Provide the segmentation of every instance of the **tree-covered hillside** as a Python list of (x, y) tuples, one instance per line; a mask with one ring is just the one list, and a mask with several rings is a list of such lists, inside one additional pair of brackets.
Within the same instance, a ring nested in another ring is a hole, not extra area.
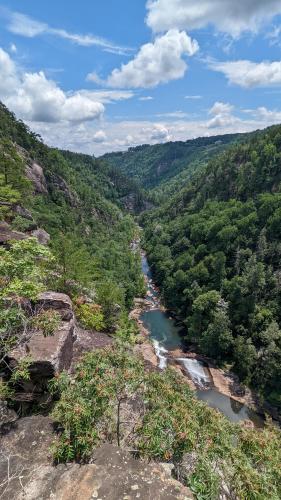
[(93, 157), (56, 150), (48, 147), (21, 122), (17, 120), (2, 104), (0, 110), (0, 210), (1, 220), (6, 222), (3, 231), (11, 230), (32, 235), (32, 231), (37, 227), (41, 227), (51, 235), (50, 245), (59, 267), (58, 278), (53, 286), (74, 296), (78, 294), (81, 286), (94, 290), (97, 300), (104, 310), (107, 325), (110, 329), (116, 320), (116, 304), (122, 312), (131, 306), (133, 298), (142, 291), (142, 279), (138, 257), (130, 252), (130, 243), (134, 236), (135, 225), (131, 217), (121, 210), (122, 200), (129, 193), (139, 200), (141, 196), (134, 184), (118, 171)]
[(261, 395), (277, 406), (281, 407), (281, 286), (280, 275), (281, 243), (281, 126), (276, 126), (256, 134), (244, 143), (232, 146), (209, 162), (207, 167), (170, 200), (165, 202), (160, 208), (144, 215), (142, 221), (145, 228), (145, 244), (156, 281), (160, 285), (167, 305), (183, 319), (186, 325), (188, 341), (197, 345), (201, 352), (219, 361), (231, 363), (241, 379), (258, 389)]
[(169, 193), (178, 189), (190, 178), (191, 174), (203, 165), (213, 156), (224, 150), (228, 145), (239, 140), (242, 134), (231, 134), (222, 136), (199, 138), (182, 142), (169, 142), (164, 144), (150, 145), (144, 145), (132, 148), (125, 152), (110, 153), (103, 156), (104, 160), (111, 165), (118, 168), (124, 173), (139, 182), (139, 184), (145, 188), (150, 190), (159, 186), (163, 193), (163, 188)]

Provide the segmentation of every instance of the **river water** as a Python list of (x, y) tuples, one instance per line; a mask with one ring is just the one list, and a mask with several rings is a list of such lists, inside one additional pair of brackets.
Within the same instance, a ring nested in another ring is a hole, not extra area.
[[(142, 254), (142, 269), (147, 281), (147, 293), (146, 300), (150, 302), (148, 310), (144, 311), (140, 317), (144, 326), (149, 332), (159, 363), (159, 369), (165, 369), (171, 361), (169, 360), (171, 351), (179, 350), (183, 349), (182, 337), (180, 334), (180, 327), (176, 325), (175, 321), (161, 307), (159, 292), (153, 284), (151, 271), (145, 254)], [(258, 427), (262, 426), (263, 420), (250, 409), (246, 406), (223, 394), (214, 389), (211, 375), (207, 365), (197, 359), (184, 357), (174, 358), (173, 356), (173, 361), (182, 366), (188, 377), (191, 378), (196, 388), (196, 396), (210, 406), (219, 410), (231, 421), (236, 423), (243, 420), (251, 420)]]

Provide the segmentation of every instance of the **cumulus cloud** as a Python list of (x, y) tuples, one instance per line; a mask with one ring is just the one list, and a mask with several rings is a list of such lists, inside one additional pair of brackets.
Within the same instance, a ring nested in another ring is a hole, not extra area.
[(179, 31), (174, 29), (169, 31), (164, 35), (156, 38), (153, 43), (148, 43), (142, 46), (135, 58), (128, 63), (122, 65), (120, 69), (114, 69), (106, 82), (108, 86), (118, 88), (147, 88), (154, 87), (161, 83), (163, 83), (183, 77), (187, 69), (187, 65), (182, 56), (192, 56), (198, 51), (199, 47), (197, 41), (191, 39), (184, 31)]
[(93, 138), (93, 142), (98, 143), (104, 143), (106, 141), (107, 137), (104, 131), (102, 130), (100, 130), (95, 133), (94, 132)]
[(153, 128), (152, 129), (148, 128), (144, 128), (144, 132), (149, 134), (150, 141), (151, 140), (162, 142), (167, 141), (171, 139), (168, 128), (161, 124), (155, 124)]
[(209, 65), (212, 70), (223, 73), (231, 84), (234, 84), (245, 88), (262, 87), (269, 87), (281, 84), (281, 61), (270, 62), (268, 61), (257, 63), (246, 60), (241, 60), (237, 61), (213, 62)]
[(209, 110), (209, 114), (215, 115), (220, 114), (229, 114), (233, 110), (234, 106), (228, 103), (219, 102), (215, 102), (211, 109)]
[(216, 102), (209, 111), (209, 114), (214, 115), (212, 119), (207, 123), (207, 128), (219, 128), (231, 126), (240, 121), (238, 118), (232, 115), (232, 112), (234, 108), (231, 104), (227, 103), (220, 102)]
[(211, 24), (218, 30), (222, 32), (227, 33), (234, 37), (238, 37), (241, 33), (249, 31), (257, 32), (263, 23), (270, 20), (276, 15), (281, 14), (281, 0), (240, 0), (236, 1), (230, 0), (201, 0), (196, 2), (193, 0), (148, 0), (147, 5), (148, 10), (147, 23), (150, 28), (155, 32), (161, 32), (172, 28), (192, 30), (203, 28)]
[[(219, 115), (214, 115), (210, 121), (209, 113), (197, 119), (181, 119), (152, 121), (135, 120), (107, 121), (102, 121), (102, 130), (100, 123), (92, 122), (85, 122), (81, 124), (63, 121), (53, 126), (49, 123), (37, 122), (28, 123), (33, 130), (38, 133), (51, 145), (74, 151), (79, 151), (97, 156), (110, 151), (118, 151), (142, 144), (154, 144), (169, 141), (184, 141), (198, 137), (210, 136), (227, 133), (246, 132), (264, 128), (270, 125), (281, 121), (281, 110), (270, 110), (264, 107), (247, 111), (245, 119), (235, 115), (235, 111)], [(106, 134), (103, 141), (96, 141), (96, 133), (101, 140), (100, 130)]]
[(133, 52), (131, 48), (120, 46), (109, 41), (101, 37), (96, 36), (92, 34), (86, 34), (88, 35), (71, 33), (63, 29), (52, 28), (48, 24), (36, 20), (24, 14), (16, 12), (12, 12), (6, 9), (1, 9), (0, 14), (4, 17), (8, 19), (7, 29), (12, 33), (26, 37), (31, 38), (42, 35), (51, 35), (68, 40), (78, 45), (86, 47), (95, 46), (99, 47), (105, 51), (122, 55), (127, 55)]
[(83, 92), (78, 91), (71, 94), (67, 94), (53, 81), (46, 78), (44, 72), (30, 73), (21, 71), (6, 52), (0, 48), (0, 99), (21, 118), (32, 121), (53, 122), (57, 122), (65, 120), (74, 122), (88, 120), (96, 119), (100, 117), (104, 111), (104, 107), (102, 103), (95, 99), (94, 95), (83, 95)]
[(281, 111), (277, 110), (270, 110), (263, 106), (253, 110), (246, 110), (244, 111), (250, 114), (256, 119), (260, 120), (264, 123), (267, 123), (268, 125), (277, 124), (281, 122)]

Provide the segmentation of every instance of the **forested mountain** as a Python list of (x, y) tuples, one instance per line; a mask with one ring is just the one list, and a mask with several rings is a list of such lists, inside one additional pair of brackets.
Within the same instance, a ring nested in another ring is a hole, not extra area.
[[(230, 424), (225, 417), (196, 399), (183, 377), (169, 369), (164, 373), (144, 363), (137, 348), (147, 342), (128, 315), (134, 299), (145, 292), (138, 251), (129, 248), (139, 229), (132, 217), (123, 209), (136, 210), (143, 208), (143, 194), (134, 182), (116, 168), (92, 157), (49, 148), (0, 104), (0, 434), (5, 443), (0, 453), (1, 473), (0, 495), (13, 499), (22, 496), (22, 481), (27, 498), (33, 498), (39, 484), (42, 498), (51, 484), (49, 478), (62, 473), (51, 463), (80, 462), (69, 466), (88, 491), (94, 491), (89, 484), (96, 484), (96, 475), (88, 473), (93, 454), (102, 445), (115, 449), (117, 458), (116, 481), (129, 476), (126, 470), (134, 464), (132, 491), (147, 478), (148, 460), (153, 468), (153, 482), (161, 462), (172, 464), (184, 487), (177, 482), (175, 492), (184, 491), (184, 498), (241, 498), (280, 498), (280, 432), (271, 424), (260, 430)], [(198, 176), (169, 203), (143, 216), (147, 247), (155, 276), (163, 289), (167, 304), (186, 319), (190, 338), (198, 342), (201, 349), (219, 359), (234, 361), (240, 374), (253, 383), (253, 369), (260, 388), (278, 402), (280, 348), (279, 238), (281, 211), (279, 160), (280, 133), (277, 127), (245, 146), (235, 147), (209, 164), (204, 174)], [(102, 482), (113, 470), (107, 462), (102, 467)], [(127, 449), (146, 462), (133, 460)], [(128, 459), (118, 467), (126, 449)], [(163, 484), (171, 486), (171, 476)], [(39, 436), (34, 447), (33, 435)], [(64, 495), (67, 486), (62, 478)]]
[(132, 181), (128, 180), (123, 174), (104, 163), (89, 156), (60, 151), (48, 147), (20, 121), (16, 121), (14, 116), (1, 104), (0, 110), (0, 214), (9, 229), (31, 234), (35, 227), (44, 228), (51, 236), (50, 244), (60, 266), (60, 280), (54, 286), (75, 295), (75, 282), (85, 286), (94, 286), (100, 303), (107, 312), (107, 323), (114, 321), (113, 309), (116, 303), (125, 308), (131, 306), (133, 298), (139, 293), (142, 281), (138, 261), (128, 247), (134, 235), (135, 228), (132, 218), (121, 211), (122, 200), (128, 193), (140, 199), (139, 192)]
[(105, 154), (102, 158), (109, 164), (120, 169), (124, 173), (134, 179), (142, 186), (147, 189), (151, 189), (159, 187), (162, 195), (164, 190), (168, 193), (173, 192), (182, 187), (186, 181), (190, 178), (191, 174), (197, 170), (209, 160), (213, 156), (224, 150), (228, 145), (239, 140), (244, 134), (230, 134), (220, 136), (199, 138), (182, 142), (179, 141), (153, 145), (144, 145), (127, 149), (129, 151)]
[(197, 345), (201, 352), (219, 361), (231, 363), (242, 380), (258, 389), (261, 395), (274, 404), (281, 406), (281, 270), (280, 266), (281, 254), (281, 126), (274, 126), (263, 132), (258, 132), (241, 144), (234, 145), (211, 160), (202, 172), (194, 177), (182, 190), (156, 210), (143, 215), (142, 222), (145, 229), (145, 244), (156, 281), (160, 285), (166, 304), (184, 320), (187, 328), (187, 340)]

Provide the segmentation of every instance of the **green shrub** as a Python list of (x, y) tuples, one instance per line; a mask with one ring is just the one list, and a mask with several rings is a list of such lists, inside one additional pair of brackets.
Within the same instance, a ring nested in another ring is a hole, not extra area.
[(17, 215), (13, 220), (11, 225), (13, 229), (19, 231), (24, 232), (29, 230), (34, 224), (33, 222), (19, 215)]
[[(184, 453), (193, 453), (196, 457), (195, 465), (186, 482), (198, 499), (218, 499), (224, 482), (230, 490), (233, 498), (256, 500), (279, 499), (281, 495), (281, 469), (280, 430), (270, 425), (263, 430), (246, 429), (228, 422), (226, 418), (196, 399), (183, 378), (171, 370), (161, 373), (145, 371), (142, 363), (132, 355), (128, 347), (118, 347), (97, 351), (86, 355), (78, 366), (73, 379), (64, 373), (52, 382), (52, 390), (60, 394), (60, 398), (53, 412), (53, 416), (62, 427), (63, 431), (53, 449), (55, 461), (62, 462), (77, 460), (88, 461), (94, 448), (101, 441), (115, 441), (125, 446), (129, 445), (140, 457), (179, 464)], [(130, 434), (129, 443), (126, 436), (128, 421), (137, 415), (133, 412), (129, 419), (120, 419), (120, 408), (130, 402), (139, 401), (136, 423)]]
[(101, 331), (105, 328), (104, 317), (101, 307), (97, 304), (92, 304), (86, 303), (80, 304), (76, 301), (75, 309), (76, 317), (80, 322), (86, 329), (91, 330)]
[(39, 312), (36, 316), (33, 317), (31, 323), (33, 328), (42, 332), (45, 337), (53, 335), (58, 328), (61, 322), (61, 317), (58, 312), (53, 310), (49, 310), (45, 311), (44, 310)]

